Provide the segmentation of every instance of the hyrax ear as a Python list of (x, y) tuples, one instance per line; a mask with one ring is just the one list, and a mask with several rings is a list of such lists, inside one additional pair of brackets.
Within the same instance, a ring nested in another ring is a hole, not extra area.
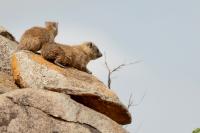
[(93, 47), (93, 43), (92, 42), (88, 42), (87, 45), (90, 49), (91, 48)]
[(49, 26), (50, 25), (50, 21), (45, 21), (45, 26)]
[(58, 27), (58, 22), (50, 21), (45, 21), (45, 25), (48, 26)]
[(58, 22), (54, 22), (54, 25), (57, 29), (58, 27), (59, 22), (58, 24)]

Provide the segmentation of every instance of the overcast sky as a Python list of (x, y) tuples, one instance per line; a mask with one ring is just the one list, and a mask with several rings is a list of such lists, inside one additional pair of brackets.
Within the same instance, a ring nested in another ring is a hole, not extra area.
[[(4, 0), (0, 0), (0, 24), (8, 29), (18, 40), (26, 29), (36, 25), (42, 26), (45, 20), (59, 21), (59, 34), (56, 39), (57, 42), (66, 43), (79, 43), (85, 41), (91, 41), (95, 42), (102, 52), (106, 52), (110, 66), (114, 67), (122, 63), (127, 63), (138, 60), (142, 60), (143, 62), (125, 68), (115, 74), (113, 79), (112, 88), (118, 95), (123, 103), (127, 104), (130, 93), (134, 95), (134, 103), (137, 104), (145, 93), (145, 97), (141, 104), (131, 109), (133, 117), (133, 122), (127, 129), (132, 133), (139, 131), (136, 133), (191, 133), (193, 129), (200, 126), (200, 51), (200, 1), (198, 0), (118, 0), (64, 0)], [(106, 71), (103, 58), (93, 61), (89, 65), (90, 70), (100, 79), (106, 83)]]

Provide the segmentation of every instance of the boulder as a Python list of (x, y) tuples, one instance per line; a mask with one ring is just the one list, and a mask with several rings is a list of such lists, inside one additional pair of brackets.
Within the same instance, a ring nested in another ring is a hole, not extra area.
[(90, 74), (71, 68), (62, 68), (51, 63), (42, 58), (41, 56), (28, 51), (22, 51), (17, 52), (13, 54), (12, 59), (12, 66), (13, 74), (15, 81), (20, 87), (24, 88), (45, 89), (62, 93), (64, 93), (71, 96), (72, 99), (103, 114), (104, 114), (120, 124), (127, 124), (131, 123), (131, 116), (126, 107), (122, 104), (117, 96), (113, 91), (109, 89), (100, 81), (94, 76)]
[(126, 133), (127, 131), (120, 125), (104, 115), (93, 110), (78, 103), (71, 99), (69, 95), (64, 94), (41, 89), (34, 89), (29, 88), (25, 89), (21, 89), (13, 91), (0, 95), (0, 132), (3, 133), (35, 133)]
[(16, 84), (15, 84), (12, 76), (11, 76), (6, 73), (2, 72), (0, 72), (0, 94), (1, 94), (11, 91), (18, 89), (19, 89)]
[(0, 71), (6, 72), (7, 74), (11, 75), (11, 65), (10, 58), (12, 54), (17, 48), (17, 43), (10, 40), (0, 35)]

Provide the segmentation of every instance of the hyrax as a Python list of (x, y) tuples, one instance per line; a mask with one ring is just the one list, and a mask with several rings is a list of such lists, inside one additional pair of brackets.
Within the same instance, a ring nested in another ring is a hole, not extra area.
[(71, 45), (66, 45), (55, 43), (48, 43), (44, 44), (41, 50), (41, 55), (47, 60), (52, 61), (56, 64), (63, 67), (66, 66), (68, 66), (73, 67), (77, 69), (91, 74), (91, 73), (86, 67), (90, 60), (93, 60), (98, 58), (102, 56), (102, 54), (94, 43), (90, 42), (85, 42), (79, 45), (69, 46)]
[(45, 22), (45, 28), (41, 27), (33, 27), (25, 31), (25, 32), (22, 36), (19, 43), (18, 50), (27, 50), (31, 51), (35, 53), (41, 49), (43, 44), (46, 43), (53, 43), (56, 36), (58, 32), (58, 23), (54, 22)]

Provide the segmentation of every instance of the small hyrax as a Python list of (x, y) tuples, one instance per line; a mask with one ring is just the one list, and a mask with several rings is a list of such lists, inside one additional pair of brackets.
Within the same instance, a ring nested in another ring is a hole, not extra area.
[(43, 44), (46, 43), (53, 43), (56, 36), (58, 32), (58, 23), (54, 22), (45, 22), (45, 28), (41, 27), (33, 27), (25, 31), (21, 38), (18, 46), (18, 50), (27, 50), (31, 51), (35, 53), (41, 49)]
[(91, 59), (92, 60), (93, 60), (98, 58), (102, 56), (102, 54), (94, 43), (90, 42), (85, 42), (79, 45), (73, 45), (73, 46), (61, 44), (55, 43), (48, 43), (44, 44), (41, 50), (41, 54), (44, 59), (51, 61), (58, 65), (62, 67), (68, 66), (73, 67), (77, 69), (91, 74), (91, 72), (87, 69), (87, 65)]

